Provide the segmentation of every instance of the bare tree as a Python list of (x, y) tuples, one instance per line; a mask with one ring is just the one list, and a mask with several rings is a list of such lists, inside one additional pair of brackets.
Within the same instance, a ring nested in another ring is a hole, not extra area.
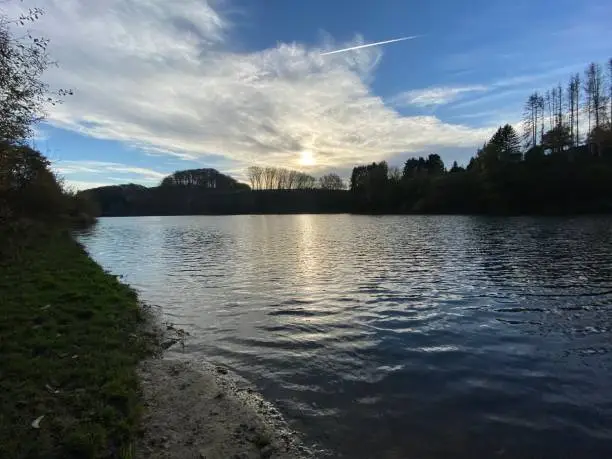
[(298, 172), (296, 176), (296, 188), (299, 189), (305, 189), (306, 187), (306, 174), (299, 172)]
[(307, 189), (312, 189), (316, 188), (317, 181), (316, 178), (310, 175), (306, 174), (303, 175), (305, 176), (304, 183), (304, 188)]
[(532, 102), (533, 94), (527, 100), (524, 106), (523, 115), (523, 140), (526, 146), (529, 147), (535, 144), (536, 140), (536, 134), (532, 131), (537, 130), (537, 125), (534, 127), (535, 110), (531, 102)]
[(550, 105), (551, 103), (550, 112), (550, 117), (551, 129), (554, 129), (557, 125), (557, 88), (553, 87), (551, 91), (551, 96)]
[(277, 169), (277, 179), (276, 188), (279, 189), (289, 189), (288, 186), (290, 171), (286, 169)]
[(548, 116), (549, 130), (552, 130), (554, 126), (553, 114), (554, 114), (553, 106), (554, 94), (549, 90), (548, 90), (545, 95), (545, 104)]
[(319, 178), (319, 188), (326, 190), (341, 190), (345, 188), (344, 184), (340, 176), (333, 173), (323, 175), (323, 176)]
[(263, 169), (258, 166), (252, 166), (247, 169), (247, 176), (253, 190), (261, 189)]
[(590, 66), (585, 72), (585, 78), (583, 83), (584, 97), (584, 103), (583, 108), (587, 116), (587, 136), (591, 129), (591, 123), (593, 111), (592, 108), (592, 101), (593, 83), (590, 72)]
[(539, 112), (540, 128), (540, 143), (542, 143), (545, 131), (545, 100), (544, 96), (540, 95), (539, 96), (537, 107)]
[(317, 184), (317, 179), (307, 174), (297, 171), (273, 167), (268, 166), (264, 168), (256, 166), (252, 166), (247, 169), (247, 176), (251, 184), (252, 189), (256, 189), (260, 190), (265, 189), (271, 190), (310, 189), (315, 188)]
[(564, 113), (563, 109), (564, 105), (563, 100), (563, 90), (561, 85), (559, 82), (556, 92), (557, 96), (556, 107), (556, 127), (564, 127)]
[(524, 130), (523, 137), (527, 146), (536, 146), (538, 142), (538, 132), (541, 123), (543, 127), (543, 120), (544, 116), (543, 109), (543, 98), (537, 91), (528, 98), (524, 108), (523, 129)]
[(263, 189), (270, 189), (274, 188), (274, 184), (276, 173), (276, 168), (272, 167), (265, 167), (263, 171), (262, 178), (263, 176)]
[(317, 182), (315, 178), (314, 177), (307, 174), (301, 172), (297, 172), (296, 176), (297, 180), (297, 184), (296, 188), (299, 189), (310, 189), (315, 188)]
[(578, 73), (570, 77), (567, 89), (567, 100), (568, 118), (571, 138), (573, 146), (578, 146), (580, 142), (579, 122), (580, 116), (580, 94), (581, 83), (580, 76)]
[(575, 145), (574, 132), (575, 123), (574, 114), (575, 99), (574, 82), (573, 77), (571, 77), (566, 89), (567, 111), (570, 130), (570, 134), (572, 145)]
[(290, 169), (287, 182), (287, 189), (294, 189), (297, 187), (298, 177), (299, 172)]
[(553, 87), (549, 94), (547, 93), (548, 102), (549, 106), (549, 117), (550, 129), (558, 128), (563, 125), (563, 91), (560, 83), (557, 87)]
[(610, 129), (612, 129), (612, 58), (610, 58), (608, 62), (608, 91), (609, 113), (609, 117), (608, 122), (609, 120)]
[(574, 112), (575, 128), (575, 145), (578, 146), (580, 142), (580, 131), (579, 127), (580, 109), (580, 91), (581, 85), (580, 74), (577, 72), (573, 78), (573, 88), (575, 92), (574, 97), (575, 104), (574, 106), (575, 114)]
[(585, 72), (585, 83), (584, 87), (586, 96), (586, 101), (589, 123), (589, 135), (593, 127), (597, 128), (601, 127), (605, 120), (607, 108), (607, 96), (604, 91), (603, 73), (600, 65), (596, 63), (591, 63)]

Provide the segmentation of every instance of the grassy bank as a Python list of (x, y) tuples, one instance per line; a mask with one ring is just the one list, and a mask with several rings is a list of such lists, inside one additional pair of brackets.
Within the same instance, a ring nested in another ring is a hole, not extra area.
[[(134, 292), (101, 269), (67, 233), (58, 231), (12, 238), (12, 248), (3, 251), (0, 260), (0, 458), (84, 458), (131, 457), (140, 411), (139, 382), (136, 373), (137, 362), (146, 354), (147, 342), (140, 331), (143, 318)], [(38, 429), (33, 426), (33, 421), (42, 416)], [(6, 244), (7, 239), (0, 234), (0, 244)]]

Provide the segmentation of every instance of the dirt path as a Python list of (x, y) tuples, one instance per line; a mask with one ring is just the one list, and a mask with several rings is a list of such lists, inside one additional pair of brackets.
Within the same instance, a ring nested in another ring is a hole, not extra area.
[(158, 459), (174, 458), (185, 459), (255, 459), (262, 458), (289, 459), (314, 458), (313, 454), (301, 444), (295, 433), (290, 431), (279, 412), (251, 389), (243, 387), (225, 368), (195, 365), (177, 360), (153, 359), (143, 362), (140, 371), (145, 400), (144, 435), (137, 447), (137, 459), (151, 458)]

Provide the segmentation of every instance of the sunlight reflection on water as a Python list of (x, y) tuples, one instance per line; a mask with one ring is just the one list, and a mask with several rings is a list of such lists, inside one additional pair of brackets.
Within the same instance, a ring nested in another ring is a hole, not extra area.
[(138, 289), (144, 301), (161, 306), (170, 321), (192, 333), (185, 350), (193, 359), (209, 359), (226, 365), (255, 382), (310, 439), (334, 450), (334, 457), (364, 458), (445, 457), (612, 457), (612, 446), (611, 336), (612, 278), (612, 218), (567, 219), (446, 217), (295, 216), (165, 217), (102, 219), (95, 229), (79, 237), (96, 260)]

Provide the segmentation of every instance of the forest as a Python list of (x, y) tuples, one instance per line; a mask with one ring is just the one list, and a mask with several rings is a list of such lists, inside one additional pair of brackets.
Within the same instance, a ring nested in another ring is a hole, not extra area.
[(507, 124), (499, 128), (465, 165), (454, 163), (448, 168), (438, 154), (408, 159), (402, 168), (390, 167), (385, 161), (354, 167), (348, 189), (340, 176), (331, 173), (317, 178), (303, 172), (281, 168), (252, 166), (247, 169), (248, 186), (211, 168), (176, 172), (163, 179), (159, 187), (147, 188), (136, 185), (122, 185), (89, 190), (80, 194), (99, 205), (102, 215), (152, 215), (262, 213), (318, 213), (341, 212), (368, 213), (407, 213), (518, 215), (553, 215), (612, 212), (612, 58), (605, 69), (598, 63), (589, 64), (584, 73), (571, 76), (566, 87), (559, 85), (543, 93), (535, 92), (528, 96), (524, 106), (523, 122), (520, 128)]
[(195, 169), (175, 172), (162, 180), (159, 186), (149, 188), (134, 184), (104, 187), (87, 190), (79, 194), (83, 196), (84, 200), (96, 203), (102, 216), (175, 215), (199, 215), (269, 213), (328, 213), (347, 212), (352, 206), (349, 192), (344, 190), (344, 185), (340, 177), (332, 174), (321, 177), (318, 181), (313, 177), (297, 171), (269, 167), (265, 168), (251, 167), (248, 172), (253, 188), (213, 169)]
[(338, 174), (327, 174), (317, 178), (302, 171), (276, 167), (250, 166), (246, 172), (247, 184), (209, 168), (178, 171), (164, 178), (157, 187), (148, 188), (132, 184), (97, 188), (78, 193), (70, 193), (52, 172), (50, 161), (26, 144), (43, 105), (71, 95), (70, 90), (51, 94), (39, 77), (51, 62), (46, 54), (46, 42), (33, 42), (30, 46), (16, 45), (13, 37), (6, 34), (0, 37), (0, 47), (3, 51), (2, 83), (5, 96), (0, 103), (0, 222), (9, 222), (48, 215), (48, 220), (91, 220), (91, 216), (263, 213), (428, 213), (497, 214), (501, 215), (607, 213), (612, 212), (612, 58), (604, 65), (590, 63), (583, 73), (571, 75), (565, 87), (560, 84), (543, 93), (536, 91), (526, 97), (522, 126), (502, 125), (465, 165), (445, 165), (441, 157), (433, 152), (426, 157), (409, 158), (401, 168), (391, 167), (384, 161), (355, 167), (347, 184)]
[(583, 76), (576, 74), (571, 76), (566, 87), (559, 85), (544, 93), (534, 92), (525, 101), (522, 127), (518, 129), (508, 124), (502, 127), (480, 148), (464, 168), (456, 163), (447, 168), (438, 154), (407, 160), (402, 170), (388, 166), (384, 161), (354, 168), (350, 180), (353, 211), (368, 213), (455, 213), (478, 214), (555, 214), (608, 213), (612, 211), (612, 58), (604, 69), (602, 65), (593, 62), (586, 69)]

